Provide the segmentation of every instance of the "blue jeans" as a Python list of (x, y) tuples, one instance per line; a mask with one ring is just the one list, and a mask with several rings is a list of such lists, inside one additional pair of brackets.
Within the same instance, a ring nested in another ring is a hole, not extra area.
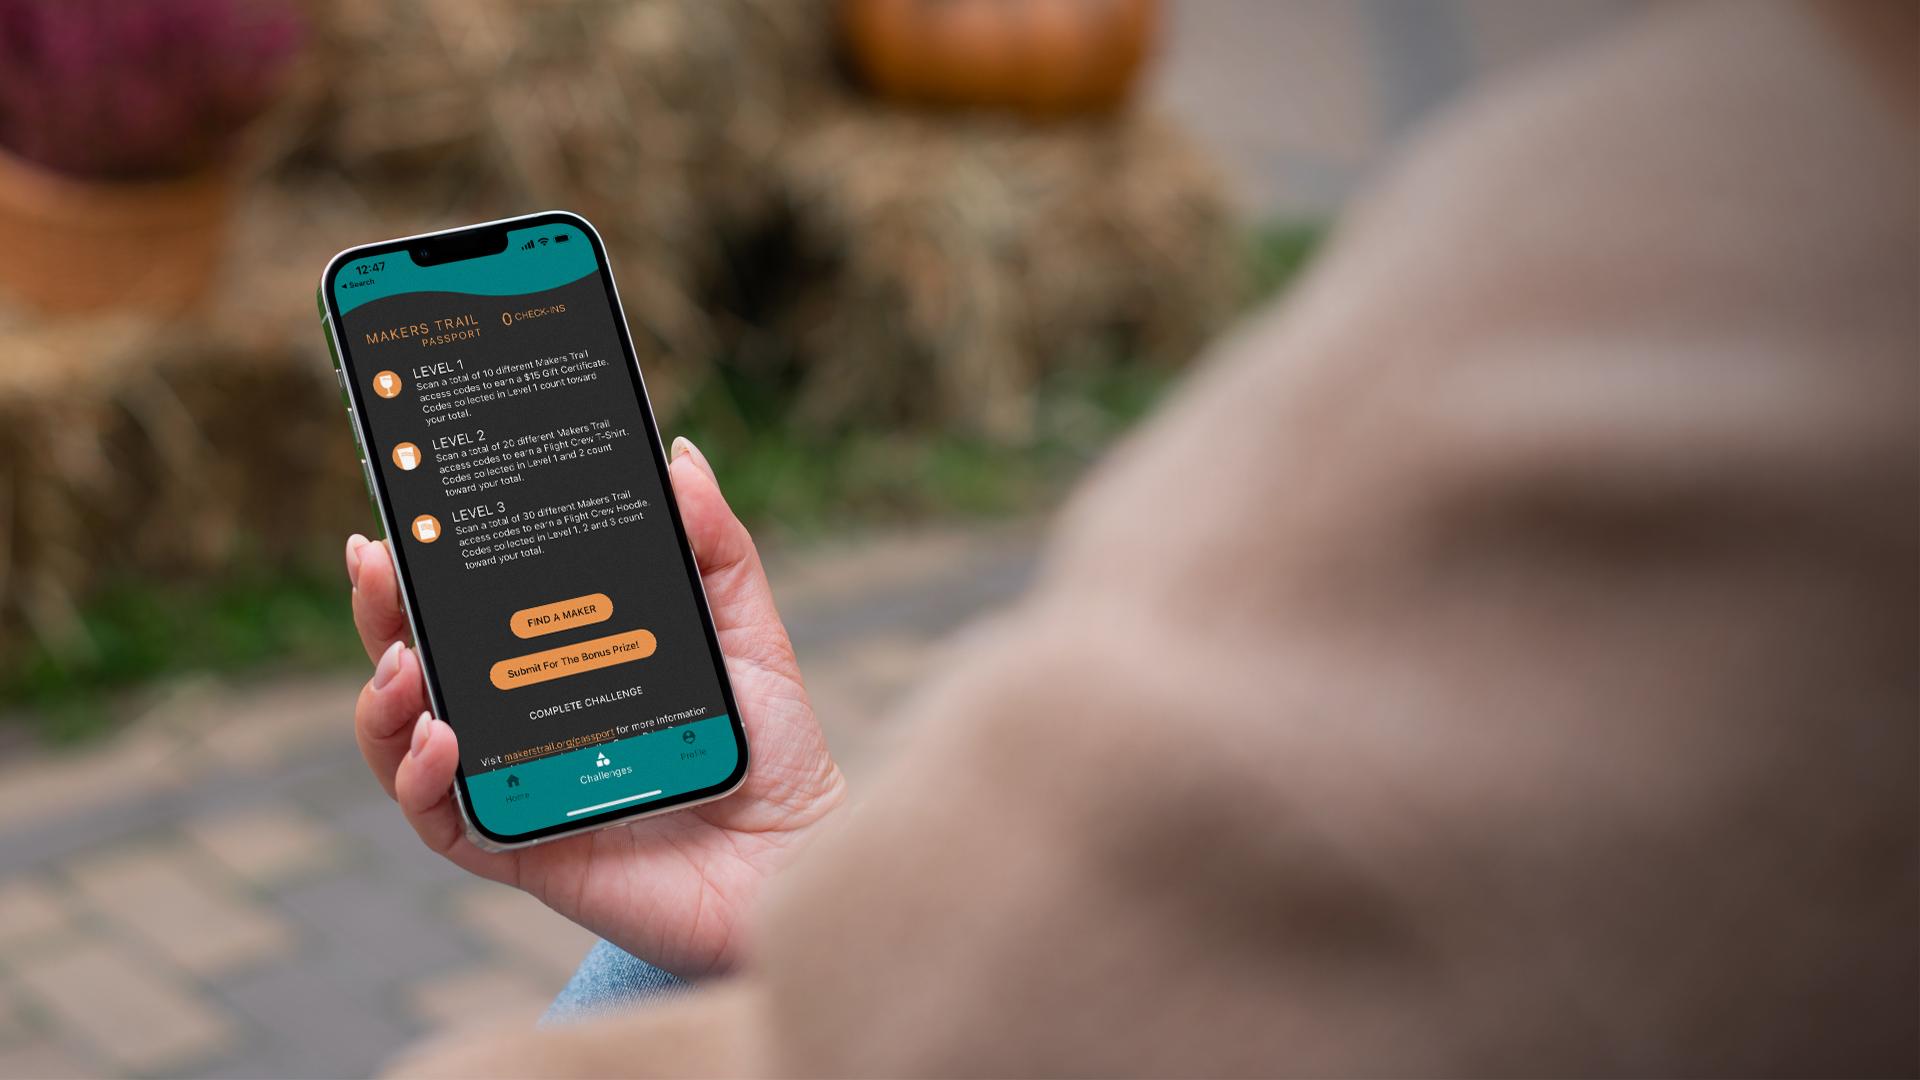
[(690, 988), (691, 984), (602, 940), (596, 943), (540, 1021), (541, 1026), (574, 1022), (652, 998), (675, 995)]

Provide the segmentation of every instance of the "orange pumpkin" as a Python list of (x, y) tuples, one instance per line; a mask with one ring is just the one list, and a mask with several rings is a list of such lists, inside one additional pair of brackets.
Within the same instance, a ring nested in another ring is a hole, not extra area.
[(841, 31), (854, 64), (870, 85), (884, 95), (903, 100), (942, 105), (1012, 108), (1041, 114), (1110, 110), (1125, 100), (1148, 53), (1158, 25), (1158, 0), (841, 0)]

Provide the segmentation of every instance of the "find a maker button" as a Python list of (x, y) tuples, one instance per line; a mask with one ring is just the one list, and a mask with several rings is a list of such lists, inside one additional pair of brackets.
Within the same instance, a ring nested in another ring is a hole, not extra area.
[(510, 630), (519, 638), (528, 639), (572, 628), (606, 621), (612, 614), (613, 606), (609, 597), (601, 592), (519, 610), (510, 617)]

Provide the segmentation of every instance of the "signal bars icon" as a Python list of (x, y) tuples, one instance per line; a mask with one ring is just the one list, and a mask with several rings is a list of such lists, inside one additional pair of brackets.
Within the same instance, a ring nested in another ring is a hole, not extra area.
[(535, 241), (530, 239), (520, 246), (520, 250), (532, 250), (535, 246)]

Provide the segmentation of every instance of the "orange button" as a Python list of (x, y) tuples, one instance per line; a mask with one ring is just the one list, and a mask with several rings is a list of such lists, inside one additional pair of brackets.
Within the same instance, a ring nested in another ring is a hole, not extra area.
[(655, 637), (647, 630), (633, 630), (571, 645), (503, 660), (494, 664), (490, 672), (490, 680), (497, 689), (509, 690), (648, 657), (656, 650)]
[(611, 600), (604, 594), (597, 593), (519, 610), (510, 617), (510, 628), (517, 637), (527, 639), (575, 627), (602, 622), (610, 618), (613, 608)]

